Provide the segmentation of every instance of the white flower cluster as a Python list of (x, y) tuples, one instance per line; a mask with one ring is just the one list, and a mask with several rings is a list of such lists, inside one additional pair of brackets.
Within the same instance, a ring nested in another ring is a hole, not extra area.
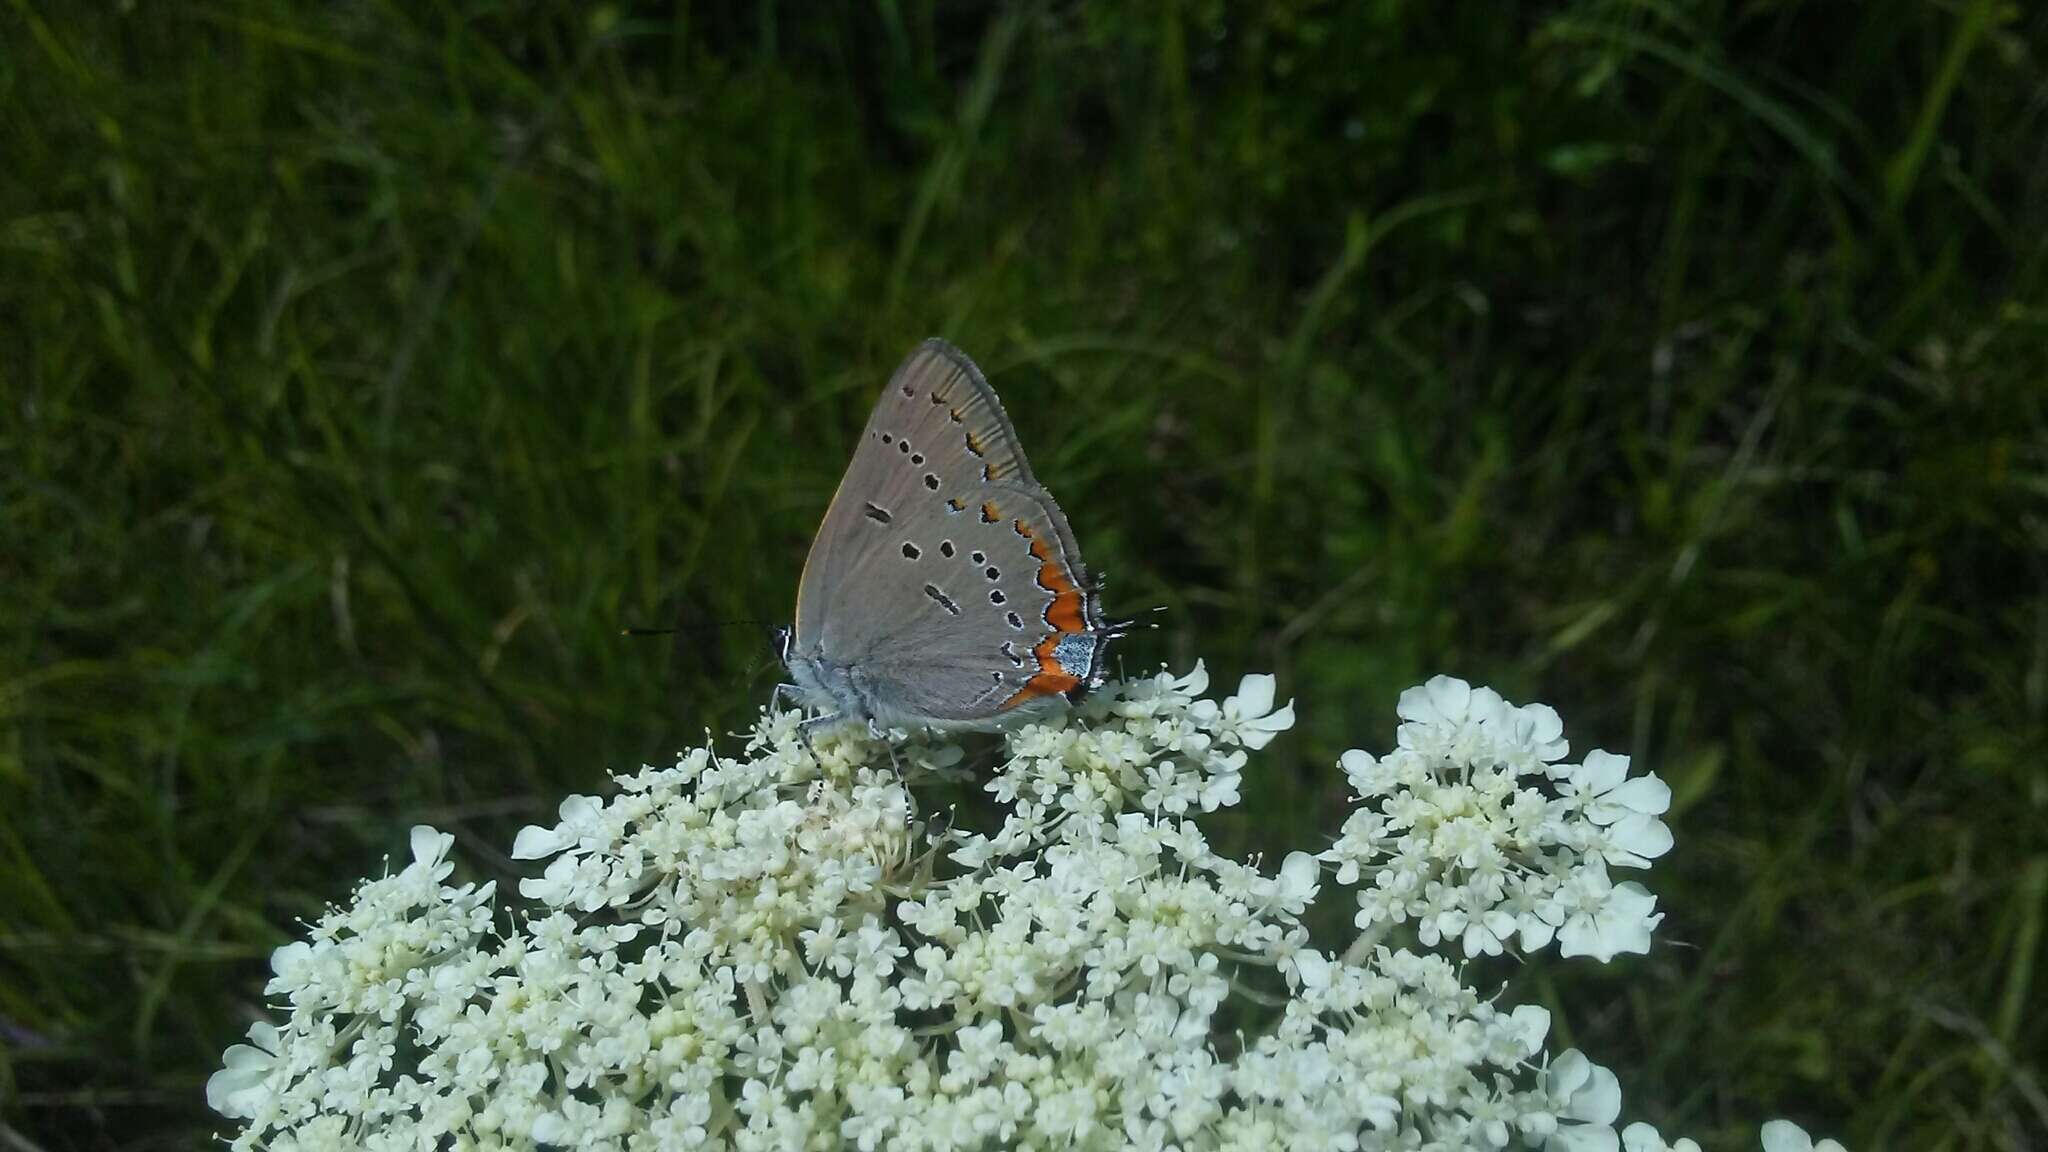
[[(1200, 665), (1189, 675), (1111, 684), (1074, 711), (1015, 730), (985, 786), (1005, 808), (1000, 828), (980, 834), (921, 818), (906, 780), (959, 772), (959, 745), (896, 735), (886, 744), (851, 726), (803, 739), (795, 714), (765, 715), (737, 760), (696, 749), (671, 766), (620, 777), (610, 798), (570, 797), (555, 825), (521, 832), (513, 856), (548, 862), (512, 909), (495, 910), (493, 884), (450, 886), (449, 835), (415, 828), (409, 866), (368, 883), (272, 960), (282, 1024), (258, 1023), (207, 1086), (212, 1107), (243, 1122), (233, 1147), (279, 1149), (1185, 1149), (1387, 1150), (1545, 1148), (1598, 1152), (1688, 1150), (1638, 1123), (1618, 1132), (1619, 1082), (1574, 1050), (1546, 1056), (1547, 1011), (1495, 1005), (1435, 945), (1522, 936), (1601, 956), (1635, 945), (1657, 922), (1630, 884), (1597, 889), (1607, 864), (1639, 866), (1668, 847), (1658, 789), (1625, 782), (1626, 762), (1607, 756), (1564, 769), (1557, 717), (1442, 678), (1403, 697), (1400, 750), (1381, 761), (1352, 752), (1344, 760), (1363, 805), (1329, 853), (1291, 853), (1274, 874), (1213, 852), (1193, 818), (1236, 803), (1248, 756), (1293, 724), (1291, 705), (1275, 709), (1272, 678), (1248, 676), (1228, 700), (1209, 701)], [(1303, 918), (1322, 890), (1326, 860), (1361, 891), (1362, 938), (1345, 950), (1313, 948)], [(1420, 951), (1390, 939), (1409, 920)]]
[(1511, 942), (1530, 952), (1557, 940), (1563, 956), (1590, 955), (1604, 962), (1623, 952), (1644, 953), (1659, 921), (1654, 898), (1636, 882), (1613, 883), (1608, 867), (1644, 868), (1673, 845), (1670, 831), (1656, 818), (1669, 808), (1670, 789), (1654, 775), (1628, 778), (1629, 758), (1595, 750), (1577, 764), (1560, 764), (1568, 749), (1557, 712), (1544, 705), (1512, 706), (1491, 690), (1440, 676), (1401, 695), (1397, 750), (1381, 759), (1354, 749), (1340, 759), (1354, 793), (1367, 803), (1350, 817), (1324, 859), (1335, 864), (1340, 884), (1371, 878), (1359, 893), (1355, 924), (1370, 938), (1411, 920), (1424, 946), (1454, 939), (1466, 956), (1499, 955)]

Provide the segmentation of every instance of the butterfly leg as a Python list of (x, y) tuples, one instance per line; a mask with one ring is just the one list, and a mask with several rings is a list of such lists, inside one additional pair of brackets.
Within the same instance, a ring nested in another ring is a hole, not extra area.
[(794, 703), (800, 706), (803, 699), (803, 690), (800, 685), (786, 682), (775, 685), (771, 693), (770, 710), (778, 710), (786, 703)]
[(888, 730), (876, 719), (872, 716), (867, 719), (867, 726), (870, 737), (881, 744), (887, 752), (893, 769), (900, 774), (903, 768), (897, 754), (894, 742), (890, 739)]
[(836, 723), (845, 718), (845, 714), (841, 712), (834, 712), (823, 715), (808, 717), (797, 724), (797, 734), (807, 750), (815, 752), (814, 737), (815, 731), (822, 727)]

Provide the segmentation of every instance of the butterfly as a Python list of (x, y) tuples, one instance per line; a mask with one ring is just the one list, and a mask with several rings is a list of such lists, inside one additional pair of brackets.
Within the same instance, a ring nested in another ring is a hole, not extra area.
[(800, 581), (794, 626), (781, 634), (781, 657), (795, 684), (786, 688), (823, 713), (808, 724), (864, 720), (870, 728), (993, 729), (1077, 700), (1104, 680), (1106, 648), (1128, 625), (1104, 620), (1067, 517), (1035, 478), (993, 389), (969, 357), (943, 340), (929, 339), (910, 352), (882, 392), (813, 543)]

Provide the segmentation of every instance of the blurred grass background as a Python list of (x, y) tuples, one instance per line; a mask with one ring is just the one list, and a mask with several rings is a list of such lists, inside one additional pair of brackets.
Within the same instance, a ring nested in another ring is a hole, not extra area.
[[(570, 792), (743, 723), (776, 678), (764, 626), (786, 620), (809, 538), (885, 373), (923, 335), (949, 336), (987, 368), (1120, 610), (1171, 609), (1122, 649), (1129, 667), (1204, 657), (1221, 678), (1276, 669), (1302, 715), (1217, 837), (1237, 851), (1318, 846), (1340, 820), (1339, 750), (1388, 744), (1397, 690), (1441, 670), (1560, 708), (1575, 746), (1627, 751), (1674, 784), (1677, 849), (1649, 877), (1670, 917), (1654, 956), (1526, 973), (1574, 1042), (1620, 1072), (1631, 1115), (1732, 1150), (1777, 1114), (1866, 1150), (2043, 1147), (2042, 921), (2048, 904), (2048, 275), (2048, 10), (2009, 2), (1568, 0), (1526, 7), (1410, 2), (985, 7), (899, 0), (849, 7), (524, 2), (79, 4), (8, 0), (0, 26), (0, 1142), (13, 1149), (201, 1147), (215, 1128), (201, 1085), (258, 1008), (267, 952), (427, 821), (457, 832), (478, 869), (506, 869), (511, 832)], [(673, 640), (620, 640), (621, 624), (691, 624)]]

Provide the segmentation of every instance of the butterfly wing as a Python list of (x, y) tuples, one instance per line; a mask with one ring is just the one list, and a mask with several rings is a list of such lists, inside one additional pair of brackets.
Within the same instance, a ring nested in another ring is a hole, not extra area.
[(888, 529), (899, 516), (911, 517), (928, 502), (967, 498), (985, 484), (1000, 480), (1036, 486), (1013, 429), (982, 373), (965, 354), (942, 340), (930, 339), (914, 349), (899, 366), (875, 406), (852, 459), (815, 538), (799, 588), (796, 625), (797, 640), (823, 638), (825, 621), (843, 616), (835, 610), (847, 586), (846, 575), (892, 539)]
[(924, 722), (975, 723), (1094, 682), (1107, 631), (1101, 627), (1070, 528), (1054, 500), (1038, 486), (993, 391), (965, 354), (935, 339), (912, 351), (881, 396), (812, 548), (799, 592), (795, 645), (851, 670), (869, 698), (896, 717)]

